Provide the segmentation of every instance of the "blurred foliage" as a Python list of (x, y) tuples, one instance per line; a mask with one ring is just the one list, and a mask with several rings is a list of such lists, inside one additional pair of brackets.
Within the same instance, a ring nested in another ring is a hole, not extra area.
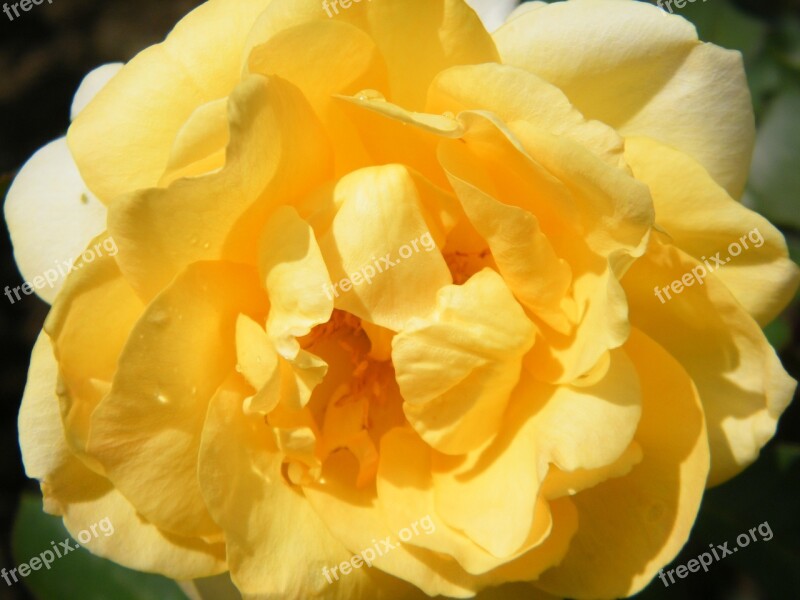
[[(93, 555), (86, 549), (78, 548), (53, 561), (48, 571), (43, 567), (22, 579), (37, 599), (45, 600), (150, 600), (186, 600), (185, 596), (174, 581), (161, 576), (142, 573), (128, 569)], [(73, 548), (76, 543), (69, 535), (60, 518), (43, 513), (41, 496), (26, 493), (22, 498), (12, 535), (12, 545), (15, 564), (28, 563), (30, 559), (51, 548), (51, 541), (57, 544), (69, 538)]]

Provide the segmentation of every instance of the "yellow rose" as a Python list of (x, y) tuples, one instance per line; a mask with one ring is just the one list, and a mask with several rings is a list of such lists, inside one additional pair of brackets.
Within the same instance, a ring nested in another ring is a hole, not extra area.
[[(20, 267), (26, 276), (84, 252), (58, 294), (34, 352), (20, 416), (20, 437), (27, 473), (41, 481), (46, 508), (75, 532), (107, 516), (116, 530), (88, 548), (129, 567), (184, 580), (226, 572), (247, 598), (469, 597), (506, 582), (530, 582), (543, 593), (575, 598), (617, 598), (641, 590), (686, 542), (705, 488), (729, 478), (756, 459), (796, 387), (760, 331), (791, 299), (799, 280), (780, 232), (739, 202), (753, 142), (753, 118), (740, 55), (699, 41), (691, 24), (645, 3), (595, 0), (525, 5), (491, 36), (463, 0), (375, 0), (320, 6), (319, 0), (210, 0), (182, 20), (165, 42), (90, 76), (78, 95), (69, 134), (33, 157), (9, 192), (6, 211)], [(57, 156), (73, 156), (78, 169), (57, 163)]]

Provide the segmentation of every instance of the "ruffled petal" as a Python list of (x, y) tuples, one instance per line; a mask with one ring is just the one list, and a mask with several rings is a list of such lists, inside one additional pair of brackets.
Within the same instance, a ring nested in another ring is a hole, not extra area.
[(328, 233), (320, 239), (320, 247), (334, 285), (325, 293), (333, 298), (336, 307), (382, 327), (398, 331), (410, 317), (428, 314), (434, 308), (437, 290), (451, 282), (450, 273), (426, 221), (420, 189), (407, 169), (399, 164), (359, 170), (345, 177), (337, 184), (334, 199), (338, 209)]
[(209, 400), (236, 365), (235, 346), (235, 324), (238, 313), (249, 314), (255, 320), (264, 319), (267, 303), (253, 269), (230, 263), (197, 263), (188, 269), (150, 305), (135, 326), (121, 355), (110, 393), (102, 400), (93, 413), (88, 450), (103, 466), (109, 478), (147, 519), (165, 529), (182, 535), (212, 538), (222, 532), (208, 514), (197, 478), (197, 460), (203, 423)]
[(166, 165), (173, 142), (180, 129), (197, 107), (228, 95), (240, 79), (242, 55), (249, 31), (256, 17), (269, 4), (269, 0), (211, 0), (198, 7), (179, 22), (164, 42), (147, 48), (130, 61), (78, 116), (68, 132), (69, 144), (80, 170), (90, 189), (106, 204), (123, 193), (157, 185)]
[[(121, 249), (118, 260), (126, 277), (143, 297), (151, 298), (188, 264), (200, 260), (230, 259), (239, 262), (252, 262), (257, 255), (258, 239), (271, 212), (281, 204), (309, 191), (330, 175), (332, 166), (328, 145), (319, 123), (297, 89), (281, 79), (251, 75), (238, 86), (227, 103), (231, 142), (228, 147), (225, 169), (207, 176), (176, 181), (166, 189), (156, 188), (141, 191), (117, 199), (109, 211), (108, 228)], [(175, 228), (176, 214), (182, 217), (181, 227)]]
[[(448, 286), (439, 291), (436, 311), (423, 318), (414, 318), (394, 337), (392, 344), (392, 359), (399, 387), (404, 400), (404, 411), (409, 421), (424, 440), (439, 451), (449, 454), (461, 454), (481, 446), (493, 438), (501, 424), (511, 391), (517, 383), (521, 371), (522, 357), (534, 344), (535, 328), (506, 286), (501, 276), (488, 268), (473, 276), (463, 286)], [(497, 314), (504, 316), (498, 323)]]

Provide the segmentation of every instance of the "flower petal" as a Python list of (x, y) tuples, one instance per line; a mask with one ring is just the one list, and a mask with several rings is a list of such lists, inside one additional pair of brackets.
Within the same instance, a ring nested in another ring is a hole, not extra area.
[(359, 570), (331, 585), (324, 576), (323, 567), (332, 567), (349, 558), (347, 551), (326, 529), (305, 498), (282, 477), (281, 456), (261, 416), (246, 416), (242, 410), (242, 401), (246, 391), (242, 383), (232, 379), (224, 385), (210, 403), (202, 435), (198, 470), (201, 489), (212, 516), (226, 532), (228, 562), (233, 580), (242, 594), (270, 598), (318, 597), (336, 599), (359, 597), (372, 587), (373, 581), (364, 570)]
[[(187, 265), (198, 260), (230, 259), (239, 262), (252, 262), (257, 253), (258, 240), (270, 212), (283, 201), (302, 195), (331, 174), (329, 149), (320, 125), (297, 89), (281, 79), (250, 75), (238, 86), (228, 101), (231, 140), (224, 169), (204, 177), (177, 180), (167, 189), (156, 188), (144, 190), (117, 199), (109, 211), (109, 229), (120, 248), (118, 259), (121, 270), (143, 297), (151, 298)], [(180, 228), (175, 227), (176, 214), (183, 220)], [(220, 203), (221, 196), (229, 200)]]
[[(449, 454), (460, 454), (477, 448), (493, 438), (501, 424), (510, 393), (516, 384), (521, 371), (522, 357), (534, 344), (535, 328), (504, 283), (502, 277), (490, 269), (484, 269), (461, 286), (446, 286), (439, 291), (436, 310), (426, 317), (411, 319), (392, 341), (392, 358), (399, 387), (404, 400), (404, 411), (410, 423), (426, 442), (441, 452)], [(497, 314), (503, 314), (503, 320), (498, 323)]]
[(441, 72), (432, 83), (428, 95), (427, 111), (435, 114), (447, 111), (457, 114), (464, 111), (490, 111), (498, 116), (512, 132), (535, 128), (560, 136), (565, 136), (590, 149), (611, 165), (621, 167), (624, 163), (622, 158), (623, 144), (622, 138), (613, 129), (598, 121), (587, 121), (573, 106), (561, 90), (530, 72), (518, 67), (490, 63), (486, 64), (454, 67)]
[[(53, 347), (59, 362), (59, 397), (66, 438), (73, 451), (90, 464), (92, 459), (86, 455), (86, 444), (89, 436), (92, 412), (110, 389), (122, 350), (135, 323), (145, 308), (130, 286), (121, 275), (113, 256), (103, 255), (91, 262), (79, 260), (48, 316), (44, 328), (53, 341)], [(110, 238), (103, 236), (97, 240), (104, 242)]]
[(630, 302), (630, 322), (656, 341), (683, 365), (696, 385), (705, 412), (712, 461), (708, 485), (715, 485), (732, 477), (756, 459), (761, 448), (774, 434), (778, 419), (792, 398), (796, 383), (786, 372), (760, 328), (718, 279), (709, 277), (703, 284), (684, 289), (682, 294), (662, 303), (655, 296), (654, 289), (663, 287), (691, 272), (699, 263), (679, 250), (654, 238), (645, 256), (637, 261), (622, 282)]
[(647, 3), (610, 0), (583, 0), (579, 2), (558, 2), (523, 14), (504, 25), (494, 35), (503, 63), (523, 67), (559, 87), (586, 118), (599, 120), (611, 126), (625, 136), (647, 136), (676, 148), (700, 162), (717, 182), (734, 198), (740, 197), (746, 179), (755, 136), (752, 105), (740, 54), (699, 42), (694, 27), (686, 20), (676, 15), (672, 16)]
[(106, 208), (89, 192), (78, 171), (64, 138), (59, 138), (40, 149), (28, 160), (16, 177), (7, 194), (4, 211), (14, 249), (15, 259), (24, 278), (31, 283), (39, 296), (48, 303), (52, 303), (61, 287), (70, 265), (86, 248), (87, 244), (97, 235), (104, 231), (107, 213)]
[(613, 479), (573, 496), (580, 525), (564, 561), (558, 566), (543, 574), (536, 585), (546, 591), (561, 596), (580, 598), (618, 598), (631, 596), (649, 583), (660, 568), (674, 558), (687, 540), (702, 498), (709, 460), (702, 409), (691, 381), (679, 363), (650, 339), (634, 330), (624, 349), (635, 363), (642, 389), (642, 414), (636, 439), (642, 448), (643, 460), (627, 476)]
[(91, 552), (132, 569), (160, 573), (168, 577), (183, 579), (213, 575), (226, 569), (224, 546), (168, 534), (142, 519), (135, 509), (109, 481), (92, 471), (73, 455), (66, 442), (62, 428), (58, 399), (55, 392), (58, 368), (50, 341), (45, 333), (41, 333), (34, 348), (26, 387), (19, 416), (20, 445), (27, 475), (40, 480), (46, 511), (63, 516), (65, 525), (73, 537), (106, 517), (112, 523), (113, 535), (96, 537), (88, 546)]
[(314, 326), (327, 322), (333, 310), (333, 296), (328, 290), (331, 283), (324, 260), (313, 230), (298, 214), (294, 207), (281, 207), (274, 212), (263, 231), (259, 251), (259, 272), (270, 300), (270, 310), (267, 322), (267, 332), (284, 358), (294, 358), (301, 349), (295, 338), (308, 334)]
[(84, 77), (77, 90), (71, 106), (70, 119), (74, 120), (77, 116), (93, 99), (97, 94), (123, 67), (123, 63), (108, 63), (94, 69)]
[[(437, 246), (420, 245), (420, 240), (427, 235), (432, 237), (431, 228), (426, 222), (420, 190), (409, 171), (401, 165), (387, 165), (359, 170), (343, 178), (336, 187), (334, 200), (339, 208), (328, 233), (320, 239), (320, 245), (332, 280), (339, 284), (327, 293), (334, 296), (335, 306), (374, 324), (397, 331), (410, 317), (427, 314), (434, 308), (437, 290), (451, 282), (449, 270)], [(403, 248), (409, 249), (408, 256), (404, 256)]]
[[(687, 156), (673, 149), (646, 138), (629, 138), (626, 144), (626, 156), (637, 178), (647, 183), (653, 196), (658, 225), (670, 236), (672, 243), (700, 262), (720, 252), (726, 259), (726, 265), (710, 275), (720, 279), (753, 318), (763, 326), (779, 314), (794, 296), (800, 281), (800, 271), (790, 259), (783, 235), (763, 217), (736, 202), (714, 182), (702, 167)], [(739, 244), (741, 256), (733, 256), (728, 249), (731, 244)]]
[[(430, 519), (423, 522), (423, 531), (409, 540), (410, 544), (453, 556), (466, 571), (473, 574), (482, 574), (508, 562), (510, 558), (494, 556), (462, 533), (452, 528), (437, 515), (432, 476), (432, 451), (412, 430), (395, 428), (381, 439), (380, 462), (377, 479), (378, 496), (390, 526), (397, 531), (419, 521), (420, 517)], [(552, 522), (549, 516), (549, 508), (542, 499), (536, 509), (537, 526), (532, 529), (525, 544), (517, 552), (520, 556), (531, 548), (541, 545), (550, 534)], [(529, 571), (525, 574), (532, 580), (537, 574)]]
[(641, 411), (637, 377), (632, 365), (621, 350), (614, 350), (608, 370), (600, 380), (584, 386), (551, 386), (524, 376), (513, 393), (500, 430), (491, 445), (471, 452), (466, 458), (435, 455), (433, 464), (437, 511), (451, 527), (463, 532), (496, 556), (510, 556), (520, 548), (534, 525), (534, 511), (542, 482), (551, 463), (566, 471), (596, 468), (612, 463), (622, 455), (633, 439)]
[(264, 319), (267, 303), (253, 269), (229, 263), (197, 263), (188, 269), (149, 306), (134, 328), (122, 353), (111, 391), (94, 410), (88, 449), (103, 466), (109, 478), (148, 520), (168, 530), (186, 535), (211, 537), (221, 533), (207, 512), (197, 478), (197, 460), (203, 423), (209, 400), (236, 363), (234, 329), (237, 315), (242, 312), (257, 320)]
[(240, 79), (242, 54), (249, 30), (257, 15), (269, 4), (269, 0), (212, 0), (203, 4), (181, 20), (163, 43), (149, 47), (131, 60), (76, 118), (68, 132), (68, 140), (82, 174), (90, 189), (106, 204), (123, 193), (157, 185), (166, 165), (175, 136), (197, 107), (228, 95)]
[[(377, 501), (374, 488), (357, 488), (355, 484), (358, 472), (358, 463), (349, 453), (339, 452), (328, 457), (323, 470), (323, 476), (318, 482), (303, 488), (306, 497), (313, 508), (336, 538), (342, 541), (348, 551), (355, 554), (369, 548), (385, 548), (381, 541), (387, 541), (394, 546), (376, 557), (373, 563), (374, 567), (412, 584), (430, 596), (442, 595), (455, 598), (473, 597), (475, 593), (475, 579), (463, 570), (452, 560), (424, 549), (399, 542), (399, 531), (394, 531), (386, 524), (383, 512)], [(426, 515), (418, 515), (419, 520)]]
[(477, 12), (488, 31), (493, 31), (499, 27), (512, 12), (519, 2), (516, 0), (467, 0), (467, 3)]

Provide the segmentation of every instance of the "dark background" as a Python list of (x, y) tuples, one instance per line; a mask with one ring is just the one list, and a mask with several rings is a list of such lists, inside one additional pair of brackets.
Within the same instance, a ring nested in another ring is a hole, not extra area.
[[(191, 0), (55, 0), (35, 7), (12, 22), (0, 12), (0, 197), (14, 174), (36, 149), (66, 132), (72, 96), (85, 73), (103, 63), (127, 60), (146, 46), (161, 40), (179, 18), (200, 2)], [(657, 578), (638, 599), (779, 600), (800, 598), (800, 403), (796, 400), (783, 416), (777, 436), (764, 451), (760, 460), (739, 477), (707, 494), (690, 542), (670, 568), (683, 564), (707, 549), (710, 543), (720, 544), (767, 520), (775, 536), (770, 542), (758, 542), (710, 567), (709, 573), (695, 573), (666, 589)], [(760, 133), (745, 203), (770, 218), (785, 233), (796, 263), (800, 255), (800, 0), (700, 0), (674, 11), (696, 23), (702, 39), (744, 52)], [(38, 486), (24, 477), (17, 439), (16, 420), (31, 350), (48, 308), (33, 295), (13, 304), (0, 301), (0, 567), (12, 568), (66, 535), (58, 520), (41, 514)], [(0, 579), (0, 600), (37, 597), (45, 600), (183, 598), (175, 586), (161, 578), (136, 574), (81, 552), (56, 562), (51, 572), (39, 571), (10, 588)], [(790, 373), (800, 379), (800, 303), (796, 300), (766, 332)], [(0, 286), (21, 284), (5, 226), (0, 227)]]

